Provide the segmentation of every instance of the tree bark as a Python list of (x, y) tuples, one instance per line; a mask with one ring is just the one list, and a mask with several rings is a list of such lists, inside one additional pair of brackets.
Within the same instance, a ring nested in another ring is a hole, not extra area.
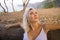
[(7, 0), (4, 0), (4, 3), (6, 7), (8, 13), (8, 8), (5, 1)]
[(23, 3), (23, 10), (25, 11), (26, 8), (30, 0), (28, 0), (28, 2), (27, 3)]
[(5, 14), (6, 12), (5, 8), (1, 5), (1, 2), (0, 5), (1, 7), (4, 11)]
[(13, 0), (12, 1), (12, 6), (14, 13), (15, 11), (13, 3)]

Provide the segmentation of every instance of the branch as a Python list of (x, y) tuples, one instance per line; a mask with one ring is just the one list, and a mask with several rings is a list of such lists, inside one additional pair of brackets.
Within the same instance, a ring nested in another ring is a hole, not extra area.
[(25, 11), (26, 8), (30, 0), (28, 0), (28, 2), (26, 4), (24, 3), (25, 4), (23, 10)]
[(9, 24), (5, 26), (7, 30), (8, 29), (12, 27), (21, 27), (20, 22), (17, 22), (19, 23)]
[(1, 5), (1, 2), (0, 5), (2, 9), (3, 9), (5, 13), (6, 13), (6, 12), (5, 8)]
[(4, 1), (7, 11), (8, 13), (8, 8), (6, 4), (5, 0)]
[(13, 4), (13, 0), (12, 1), (12, 6), (14, 13), (15, 11)]

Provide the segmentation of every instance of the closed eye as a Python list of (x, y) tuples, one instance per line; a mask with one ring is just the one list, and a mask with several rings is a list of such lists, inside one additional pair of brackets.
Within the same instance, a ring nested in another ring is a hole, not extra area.
[(34, 13), (32, 12), (29, 14), (32, 15)]

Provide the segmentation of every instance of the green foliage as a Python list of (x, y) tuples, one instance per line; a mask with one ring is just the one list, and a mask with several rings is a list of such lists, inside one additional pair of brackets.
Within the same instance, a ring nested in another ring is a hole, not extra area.
[(46, 3), (44, 6), (44, 8), (51, 8), (55, 6), (54, 2), (48, 2), (50, 3)]
[(55, 5), (54, 0), (44, 0), (47, 2), (44, 4), (44, 8), (50, 8), (55, 7)]

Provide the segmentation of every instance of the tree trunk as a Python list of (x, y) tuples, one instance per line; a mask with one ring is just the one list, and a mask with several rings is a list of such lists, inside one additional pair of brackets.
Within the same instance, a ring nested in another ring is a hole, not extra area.
[(6, 4), (5, 0), (4, 1), (4, 3), (6, 7), (8, 13), (8, 8)]
[(13, 3), (13, 0), (12, 1), (12, 6), (14, 13), (15, 11)]
[(1, 5), (1, 2), (0, 5), (1, 7), (4, 11), (5, 14), (6, 12), (5, 8)]
[(25, 11), (26, 8), (30, 0), (28, 0), (28, 2), (27, 3), (23, 3), (23, 10)]

